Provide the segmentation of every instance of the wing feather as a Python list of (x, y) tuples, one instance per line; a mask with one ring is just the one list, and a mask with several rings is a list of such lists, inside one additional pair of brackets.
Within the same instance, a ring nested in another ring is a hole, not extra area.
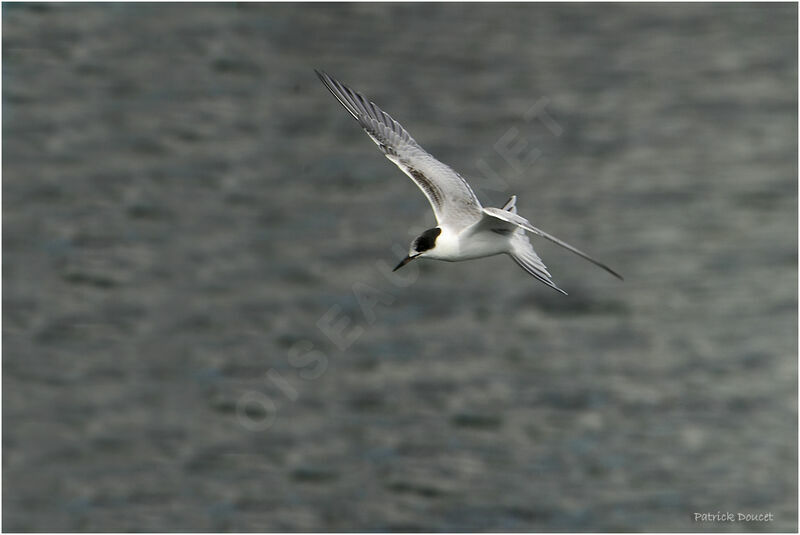
[(415, 182), (425, 195), (432, 207), (438, 223), (457, 230), (468, 226), (483, 216), (481, 205), (469, 185), (460, 175), (425, 151), (399, 123), (375, 104), (323, 72), (315, 70), (316, 74), (331, 93), (356, 120), (387, 157)]
[(621, 275), (603, 263), (597, 260), (586, 253), (563, 241), (535, 227), (526, 219), (514, 213), (496, 208), (489, 207), (483, 209), (484, 214), (490, 217), (524, 229), (532, 233), (542, 237), (578, 255), (608, 272), (622, 281), (624, 279)]

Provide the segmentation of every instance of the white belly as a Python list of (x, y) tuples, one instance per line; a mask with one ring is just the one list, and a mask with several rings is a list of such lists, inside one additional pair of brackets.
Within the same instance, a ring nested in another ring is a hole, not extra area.
[(444, 229), (436, 242), (436, 246), (430, 253), (425, 255), (429, 258), (447, 261), (458, 261), (479, 258), (508, 252), (510, 248), (509, 235), (502, 235), (489, 231), (470, 234), (468, 237), (453, 233)]

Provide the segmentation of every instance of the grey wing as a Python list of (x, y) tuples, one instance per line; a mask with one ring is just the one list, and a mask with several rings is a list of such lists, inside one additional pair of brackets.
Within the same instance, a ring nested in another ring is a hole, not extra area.
[(535, 227), (526, 219), (514, 213), (496, 208), (491, 207), (483, 209), (483, 213), (489, 217), (523, 229), (527, 231), (542, 237), (578, 255), (608, 272), (623, 281), (622, 276), (611, 268), (582, 251), (567, 243)]
[(416, 183), (423, 192), (432, 206), (437, 222), (457, 229), (465, 227), (473, 223), (482, 216), (482, 207), (469, 185), (458, 173), (436, 159), (424, 150), (419, 145), (399, 123), (373, 103), (360, 94), (350, 89), (325, 73), (314, 70), (321, 81), (344, 107), (358, 122), (389, 160), (393, 162)]
[[(521, 268), (541, 282), (566, 296), (568, 293), (560, 288), (551, 280), (551, 276), (543, 262), (536, 252), (523, 228), (492, 216), (484, 212), (482, 219), (467, 231), (470, 232), (479, 232), (492, 231), (502, 234), (513, 233), (510, 239), (511, 250), (507, 253)], [(517, 215), (516, 196), (512, 196), (500, 210), (513, 215)]]

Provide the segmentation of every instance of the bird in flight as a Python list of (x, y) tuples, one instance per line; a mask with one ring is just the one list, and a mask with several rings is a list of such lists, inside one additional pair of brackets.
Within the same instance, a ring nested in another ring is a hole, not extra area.
[(422, 148), (398, 122), (362, 95), (352, 90), (324, 72), (315, 70), (318, 77), (331, 93), (356, 120), (389, 160), (396, 164), (424, 193), (432, 207), (437, 223), (436, 227), (426, 230), (412, 241), (408, 254), (393, 270), (399, 269), (415, 259), (424, 258), (453, 262), (502, 254), (507, 254), (528, 273), (546, 285), (566, 295), (551, 279), (551, 275), (529, 241), (526, 232), (545, 238), (595, 264), (621, 280), (622, 276), (609, 267), (569, 244), (535, 227), (526, 219), (517, 214), (516, 196), (512, 196), (502, 208), (482, 207), (468, 183), (455, 171), (436, 159)]

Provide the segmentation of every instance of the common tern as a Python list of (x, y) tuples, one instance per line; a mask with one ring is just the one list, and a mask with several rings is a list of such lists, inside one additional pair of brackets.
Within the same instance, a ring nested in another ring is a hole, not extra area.
[(502, 208), (483, 207), (466, 180), (448, 166), (439, 161), (423, 149), (398, 122), (365, 97), (323, 72), (315, 70), (318, 77), (331, 93), (356, 120), (389, 160), (396, 164), (422, 190), (432, 207), (437, 223), (436, 227), (426, 230), (412, 241), (408, 254), (394, 269), (395, 271), (415, 259), (424, 258), (453, 262), (503, 254), (507, 254), (528, 273), (546, 285), (566, 295), (552, 280), (547, 268), (531, 245), (526, 232), (545, 238), (597, 265), (622, 281), (622, 276), (611, 268), (571, 245), (539, 229), (517, 213), (516, 196), (512, 196)]

